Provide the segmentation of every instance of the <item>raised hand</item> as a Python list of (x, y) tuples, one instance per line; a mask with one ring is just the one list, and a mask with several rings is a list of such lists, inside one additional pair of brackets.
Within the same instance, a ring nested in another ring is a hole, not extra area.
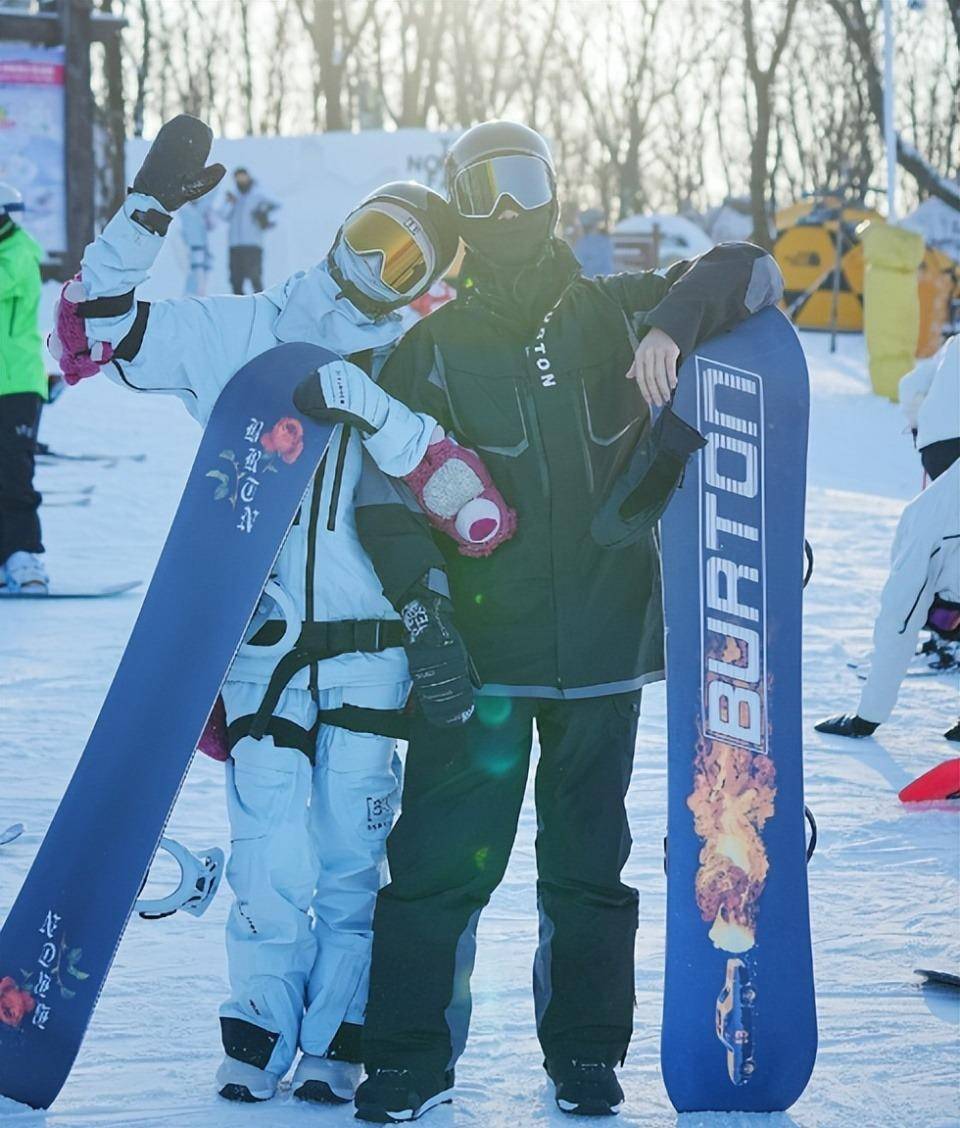
[(206, 166), (213, 140), (211, 128), (198, 118), (182, 113), (163, 125), (152, 145), (133, 183), (133, 191), (154, 197), (168, 212), (172, 212), (187, 202), (201, 197), (215, 188), (225, 174), (224, 165), (217, 163)]

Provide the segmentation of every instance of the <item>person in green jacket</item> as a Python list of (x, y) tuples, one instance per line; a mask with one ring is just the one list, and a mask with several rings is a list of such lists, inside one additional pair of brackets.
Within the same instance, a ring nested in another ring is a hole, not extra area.
[(10, 217), (25, 208), (19, 190), (0, 182), (0, 594), (18, 592), (42, 595), (48, 591), (48, 577), (41, 557), (44, 551), (38, 512), (41, 499), (33, 484), (36, 442), (41, 409), (47, 395), (47, 380), (38, 321), (41, 280), (39, 265), (43, 255), (40, 245)]

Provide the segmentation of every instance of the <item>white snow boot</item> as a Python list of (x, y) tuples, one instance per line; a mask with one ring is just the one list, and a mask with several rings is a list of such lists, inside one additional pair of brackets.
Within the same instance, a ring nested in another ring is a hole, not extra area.
[(243, 1103), (254, 1103), (271, 1099), (276, 1093), (279, 1079), (276, 1075), (239, 1060), (226, 1056), (217, 1070), (216, 1082), (219, 1095), (225, 1099)]
[(325, 1057), (303, 1054), (296, 1069), (293, 1080), (293, 1095), (298, 1099), (312, 1102), (341, 1104), (352, 1102), (362, 1077), (363, 1067), (359, 1064)]
[(49, 579), (42, 560), (39, 555), (23, 551), (16, 551), (8, 558), (4, 567), (4, 576), (7, 588), (13, 593), (44, 595), (49, 593)]

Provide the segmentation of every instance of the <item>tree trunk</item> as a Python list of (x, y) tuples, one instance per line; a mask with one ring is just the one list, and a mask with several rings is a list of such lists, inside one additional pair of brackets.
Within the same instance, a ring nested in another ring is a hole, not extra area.
[(753, 242), (767, 250), (772, 248), (769, 228), (768, 209), (768, 189), (769, 179), (767, 161), (772, 112), (769, 80), (762, 80), (755, 85), (756, 103), (756, 126), (751, 145), (750, 180), (751, 212), (753, 227), (751, 238)]

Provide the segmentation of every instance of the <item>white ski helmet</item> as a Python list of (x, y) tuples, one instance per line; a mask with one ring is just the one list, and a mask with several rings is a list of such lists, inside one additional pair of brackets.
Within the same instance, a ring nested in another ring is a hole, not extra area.
[(19, 190), (9, 184), (4, 182), (0, 182), (0, 210), (8, 215), (12, 212), (19, 212), (24, 211), (25, 207), (23, 197)]

